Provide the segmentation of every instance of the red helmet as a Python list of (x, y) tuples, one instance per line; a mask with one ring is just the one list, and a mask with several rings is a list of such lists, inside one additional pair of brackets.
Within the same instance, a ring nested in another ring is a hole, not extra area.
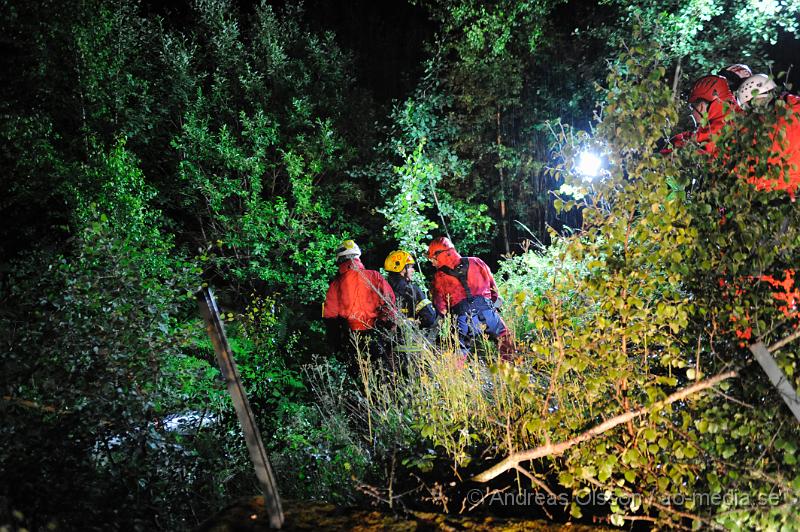
[(735, 98), (729, 87), (725, 77), (718, 75), (708, 75), (698, 79), (694, 84), (689, 94), (688, 103), (693, 104), (702, 100), (711, 103), (718, 99), (724, 101), (735, 103)]
[(446, 237), (437, 237), (429, 244), (428, 253), (428, 258), (433, 258), (440, 253), (450, 249), (455, 249), (451, 241)]
[[(752, 71), (748, 65), (742, 64), (733, 64), (722, 70), (724, 71), (731, 72), (743, 80), (748, 78), (753, 75)], [(720, 75), (724, 76), (721, 70)]]

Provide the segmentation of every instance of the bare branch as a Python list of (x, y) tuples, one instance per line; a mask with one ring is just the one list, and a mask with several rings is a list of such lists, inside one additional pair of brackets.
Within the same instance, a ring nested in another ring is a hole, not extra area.
[(557, 498), (556, 494), (542, 481), (537, 478), (531, 473), (522, 467), (518, 465), (513, 467), (519, 472), (528, 478), (533, 484), (537, 486), (544, 491), (553, 498)]
[(800, 328), (797, 331), (785, 338), (777, 342), (768, 348), (768, 352), (772, 353), (776, 351), (786, 345), (800, 338)]
[(749, 409), (755, 409), (755, 406), (735, 398), (719, 390), (713, 389), (712, 392), (718, 395), (731, 402), (733, 402)]
[(497, 464), (475, 476), (472, 480), (478, 482), (486, 482), (515, 467), (523, 462), (553, 455), (560, 455), (570, 448), (593, 438), (617, 426), (633, 419), (661, 409), (666, 406), (714, 386), (723, 381), (738, 376), (738, 371), (728, 371), (703, 381), (698, 382), (674, 393), (662, 400), (640, 409), (613, 417), (598, 425), (570, 439), (554, 445), (549, 443), (536, 448), (513, 453)]
[[(482, 504), (485, 499), (493, 495), (504, 492), (509, 489), (510, 486), (506, 486), (505, 488), (500, 489), (496, 489), (489, 491), (487, 487), (487, 493), (478, 501), (470, 506), (466, 511), (471, 511), (477, 507)], [(462, 500), (462, 507), (458, 514), (463, 514), (465, 510), (468, 500), (466, 498)]]

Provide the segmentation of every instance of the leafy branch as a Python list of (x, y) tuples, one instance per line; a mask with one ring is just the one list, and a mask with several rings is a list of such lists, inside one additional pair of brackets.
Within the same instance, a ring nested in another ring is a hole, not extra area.
[(618, 426), (634, 419), (662, 409), (667, 406), (678, 401), (712, 387), (724, 381), (738, 376), (738, 370), (732, 370), (718, 374), (713, 377), (684, 388), (647, 407), (615, 416), (595, 426), (572, 438), (556, 444), (549, 443), (536, 448), (512, 453), (502, 461), (472, 478), (475, 482), (487, 482), (495, 478), (508, 470), (517, 468), (523, 462), (545, 457), (560, 455), (570, 448), (594, 438)]

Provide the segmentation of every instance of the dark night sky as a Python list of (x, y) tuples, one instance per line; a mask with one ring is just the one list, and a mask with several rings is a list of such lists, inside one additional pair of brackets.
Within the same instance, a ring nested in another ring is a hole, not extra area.
[(422, 74), (423, 62), (426, 57), (425, 44), (431, 40), (435, 32), (435, 26), (428, 21), (425, 10), (418, 6), (412, 6), (405, 0), (309, 0), (305, 2), (307, 19), (314, 30), (334, 29), (340, 46), (357, 52), (358, 73), (365, 86), (370, 89), (379, 102), (385, 102), (394, 98), (403, 98), (413, 90), (417, 79)]

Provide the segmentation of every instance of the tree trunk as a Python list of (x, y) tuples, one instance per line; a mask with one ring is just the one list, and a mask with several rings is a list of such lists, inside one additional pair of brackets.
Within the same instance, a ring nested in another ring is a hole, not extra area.
[(500, 192), (499, 202), (501, 223), (501, 228), (505, 254), (510, 254), (510, 247), (508, 235), (508, 225), (506, 207), (504, 173), (502, 166), (502, 159), (501, 150), (502, 146), (501, 129), (501, 115), (499, 109), (496, 113), (497, 139), (498, 169)]

